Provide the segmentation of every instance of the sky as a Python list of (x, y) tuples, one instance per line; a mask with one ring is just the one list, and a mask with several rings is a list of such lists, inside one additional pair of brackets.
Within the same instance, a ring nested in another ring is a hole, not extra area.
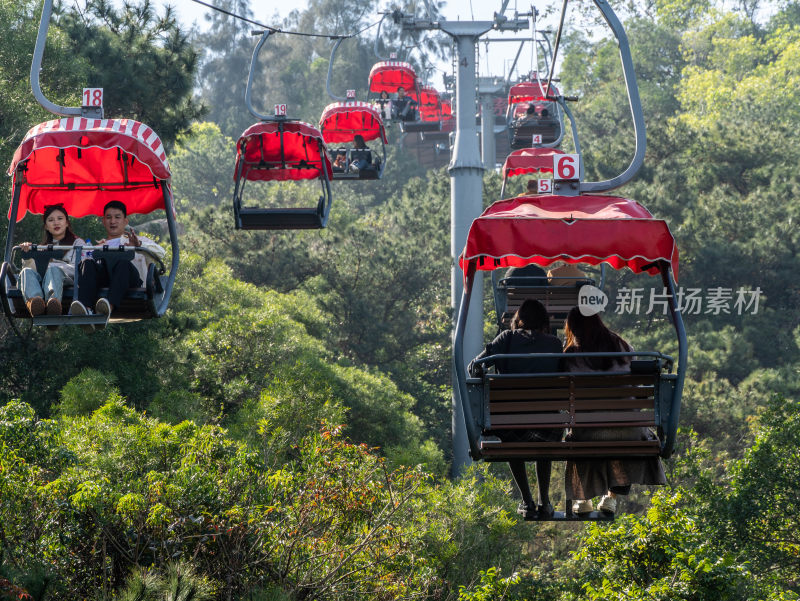
[[(502, 5), (502, 0), (449, 0), (442, 11), (446, 20), (473, 20), (490, 21)], [(485, 44), (480, 45), (480, 65), (481, 75), (504, 76), (511, 65), (518, 48), (518, 44), (512, 43), (490, 44), (488, 58)], [(294, 9), (303, 10), (307, 5), (306, 0), (299, 0), (294, 3), (276, 0), (251, 0), (251, 7), (254, 20), (269, 24), (276, 24)], [(175, 8), (182, 23), (188, 27), (195, 25), (201, 30), (206, 27), (204, 16), (211, 13), (211, 9), (190, 0), (154, 0), (159, 6), (169, 4)], [(530, 10), (530, 2), (526, 3), (520, 0), (510, 0), (505, 15), (510, 18), (514, 17), (515, 8), (522, 12)], [(524, 69), (528, 69), (532, 63), (531, 44), (526, 44), (520, 56), (518, 64)], [(503, 33), (491, 32), (484, 37), (530, 38), (530, 29), (516, 33), (510, 32)], [(537, 23), (537, 29), (550, 26), (554, 31), (557, 26), (557, 14)], [(390, 2), (375, 2), (376, 9), (387, 9)], [(552, 10), (556, 13), (562, 3), (551, 0)], [(449, 63), (443, 63), (438, 67), (448, 72), (451, 68)], [(438, 76), (433, 83), (438, 87), (441, 81)], [(203, 0), (209, 4), (215, 4), (214, 0)]]

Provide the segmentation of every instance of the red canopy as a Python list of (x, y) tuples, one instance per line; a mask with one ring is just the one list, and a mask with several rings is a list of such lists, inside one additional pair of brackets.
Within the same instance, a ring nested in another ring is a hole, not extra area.
[[(103, 208), (111, 199), (125, 202), (128, 213), (145, 213), (164, 208), (163, 192), (157, 182), (170, 179), (169, 167), (164, 149), (156, 133), (146, 125), (133, 120), (90, 119), (71, 117), (43, 122), (29, 130), (15, 153), (8, 171), (16, 185), (18, 176), (23, 179), (16, 220), (21, 220), (27, 212), (42, 214), (46, 205), (62, 203), (71, 217), (102, 215)], [(16, 168), (22, 163), (26, 169), (20, 173)]]
[(384, 126), (379, 112), (370, 104), (362, 102), (339, 102), (328, 105), (323, 111), (320, 121), (320, 128), (326, 144), (352, 142), (356, 134), (362, 135), (365, 141), (373, 140), (379, 138), (385, 143), (387, 142)]
[(383, 61), (375, 64), (370, 71), (369, 80), (369, 91), (378, 93), (385, 91), (389, 93), (395, 93), (399, 87), (404, 87), (407, 91), (416, 88), (416, 74), (412, 66), (408, 63), (400, 61)]
[(441, 100), (442, 110), (442, 114), (445, 119), (452, 116), (452, 104), (450, 100)]
[(508, 155), (504, 163), (502, 170), (504, 177), (511, 177), (528, 173), (543, 172), (553, 172), (553, 156), (565, 153), (560, 150), (552, 148), (523, 148), (515, 151)]
[[(544, 93), (547, 89), (547, 82), (543, 81), (536, 80), (528, 82), (523, 82), (512, 86), (509, 91), (508, 100), (509, 105), (514, 103), (527, 102), (534, 100), (545, 100)], [(550, 89), (549, 97), (556, 97), (559, 93), (557, 87), (553, 84)]]
[(471, 225), (465, 248), (459, 260), (460, 267), (465, 270), (465, 262), (475, 262), (477, 269), (488, 270), (513, 266), (520, 267), (532, 263), (545, 266), (557, 261), (596, 265), (604, 261), (616, 269), (627, 267), (636, 272), (660, 273), (657, 266), (645, 267), (661, 259), (670, 262), (676, 281), (678, 272), (678, 249), (665, 221), (656, 219), (638, 202), (618, 197), (594, 195), (568, 197), (548, 195), (520, 197), (498, 201), (492, 204)]
[(420, 121), (438, 121), (442, 119), (442, 103), (438, 91), (431, 87), (423, 86), (418, 90), (411, 90), (408, 95), (419, 104)]
[(243, 132), (237, 143), (237, 157), (235, 173), (239, 173), (240, 161), (244, 160), (242, 177), (250, 181), (297, 180), (322, 178), (326, 172), (328, 179), (332, 179), (332, 168), (321, 133), (313, 126), (302, 121), (287, 121), (258, 122)]

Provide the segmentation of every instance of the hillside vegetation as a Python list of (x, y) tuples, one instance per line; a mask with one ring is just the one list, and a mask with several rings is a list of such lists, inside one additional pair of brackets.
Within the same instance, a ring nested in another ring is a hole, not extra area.
[[(553, 601), (791, 600), (800, 598), (800, 513), (795, 502), (800, 474), (800, 272), (800, 3), (775, 4), (656, 0), (622, 12), (633, 52), (647, 124), (648, 146), (644, 169), (621, 191), (670, 224), (680, 250), (679, 284), (687, 295), (696, 288), (704, 304), (684, 314), (691, 350), (677, 455), (666, 463), (669, 486), (632, 493), (613, 524), (537, 524), (521, 522), (507, 467), (482, 464), (450, 477), (450, 184), (446, 170), (426, 171), (398, 149), (395, 130), (383, 181), (337, 185), (328, 229), (318, 232), (235, 232), (231, 204), (236, 137), (252, 120), (239, 96), (253, 43), (248, 28), (217, 14), (204, 34), (183, 32), (172, 17), (141, 1), (122, 8), (90, 0), (78, 9), (65, 3), (50, 30), (42, 80), (52, 101), (73, 106), (83, 84), (105, 87), (108, 117), (138, 117), (156, 128), (168, 147), (181, 235), (181, 266), (167, 316), (86, 334), (78, 328), (30, 332), (21, 340), (3, 323), (0, 332), (0, 599), (339, 601), (382, 599)], [(589, 180), (614, 176), (626, 167), (633, 153), (633, 137), (616, 43), (599, 36), (580, 8), (564, 44), (561, 86), (581, 99), (573, 106)], [(0, 2), (0, 163), (7, 165), (27, 128), (50, 117), (31, 98), (27, 76), (39, 18), (37, 1)], [(259, 97), (286, 100), (297, 117), (315, 123), (323, 107), (329, 40), (276, 35), (263, 54)], [(607, 321), (639, 349), (677, 350), (673, 332), (659, 309), (646, 311), (656, 279), (624, 272), (610, 275)], [(287, 18), (284, 28), (343, 34), (370, 24), (372, 2), (319, 0)], [(343, 44), (333, 89), (366, 88), (373, 41), (363, 36)], [(255, 202), (274, 202), (297, 193), (291, 182), (249, 192)], [(615, 299), (632, 288), (643, 288), (641, 312), (620, 311)], [(39, 238), (39, 216), (27, 216), (16, 241)], [(96, 238), (100, 227), (94, 218), (73, 221), (75, 232)], [(133, 225), (158, 236), (158, 215), (136, 216)], [(499, 175), (485, 174), (485, 203), (498, 195)], [(415, 40), (431, 54), (448, 49), (446, 39)], [(759, 306), (736, 306), (737, 295), (759, 290)], [(218, 5), (248, 14), (248, 0), (219, 0)], [(0, 188), (0, 208), (7, 213), (11, 186)], [(150, 77), (140, 90), (124, 83)]]

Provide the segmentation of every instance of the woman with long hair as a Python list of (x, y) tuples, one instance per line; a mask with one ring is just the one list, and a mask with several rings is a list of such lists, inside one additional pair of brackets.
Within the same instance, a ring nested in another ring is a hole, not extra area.
[[(593, 510), (592, 498), (603, 495), (597, 509), (610, 513), (616, 512), (616, 495), (628, 495), (632, 484), (645, 484), (662, 485), (667, 483), (659, 457), (645, 458), (590, 460), (569, 460), (566, 465), (566, 491), (568, 499), (576, 499), (572, 509), (577, 513), (586, 513)], [(569, 357), (569, 353), (599, 353), (632, 352), (633, 347), (620, 336), (608, 328), (597, 314), (589, 316), (583, 315), (577, 306), (570, 310), (565, 325), (565, 370), (573, 372), (628, 372), (632, 357)], [(603, 441), (626, 440), (652, 440), (656, 435), (647, 427), (618, 427), (581, 430), (571, 435), (573, 440), (599, 440)]]
[[(61, 300), (65, 281), (72, 282), (74, 278), (74, 269), (75, 249), (64, 252), (62, 259), (51, 259), (43, 278), (40, 276), (32, 259), (25, 260), (19, 278), (20, 288), (28, 310), (33, 317), (46, 313), (50, 315), (62, 315)], [(85, 245), (85, 241), (75, 235), (71, 228), (68, 214), (62, 204), (46, 205), (43, 216), (43, 232), (42, 245), (57, 245), (68, 246)], [(20, 245), (23, 251), (29, 251), (33, 244), (29, 242), (25, 242)]]
[[(474, 363), (479, 359), (493, 355), (512, 354), (561, 353), (561, 344), (558, 338), (550, 334), (549, 317), (545, 308), (539, 300), (527, 299), (522, 304), (513, 317), (510, 330), (503, 331), (470, 363), (469, 370), (473, 376), (481, 373), (480, 364)], [(536, 464), (539, 504), (534, 503), (527, 476), (525, 462), (521, 460), (508, 461), (511, 471), (522, 498), (519, 511), (525, 519), (534, 519), (539, 515), (550, 518), (554, 512), (549, 496), (549, 492), (552, 464), (550, 460), (538, 460)], [(481, 365), (494, 365), (498, 373), (543, 373), (560, 371), (560, 358), (525, 357), (520, 358), (492, 360)], [(487, 433), (498, 436), (505, 441), (541, 441), (545, 442), (560, 441), (564, 430), (554, 428), (530, 430), (494, 430)]]

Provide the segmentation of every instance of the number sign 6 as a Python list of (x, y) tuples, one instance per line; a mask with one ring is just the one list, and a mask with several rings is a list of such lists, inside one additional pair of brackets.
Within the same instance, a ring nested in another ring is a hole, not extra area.
[(554, 180), (579, 180), (580, 160), (580, 154), (563, 154), (563, 155), (554, 155)]
[(287, 106), (284, 102), (283, 104), (275, 104), (274, 107), (275, 115), (278, 116), (286, 116), (287, 112)]
[(103, 107), (103, 88), (83, 88), (82, 97), (82, 106), (87, 107)]
[(547, 194), (552, 193), (552, 180), (548, 178), (549, 179), (538, 179), (538, 187), (537, 192), (540, 194)]

